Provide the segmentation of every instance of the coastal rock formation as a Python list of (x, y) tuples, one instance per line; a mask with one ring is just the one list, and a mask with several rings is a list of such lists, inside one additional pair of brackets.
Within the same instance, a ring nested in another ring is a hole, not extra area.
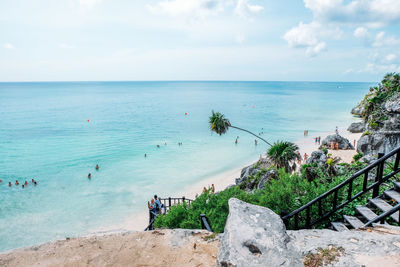
[(321, 150), (317, 150), (312, 152), (310, 158), (307, 159), (306, 164), (310, 164), (315, 163), (320, 167), (324, 166), (326, 163), (328, 159), (326, 154), (325, 152)]
[(362, 153), (366, 156), (371, 156), (376, 157), (378, 153), (387, 153), (400, 145), (400, 75), (392, 73), (393, 74), (387, 74), (379, 85), (370, 89), (369, 93), (364, 98), (352, 111), (352, 113), (362, 117), (366, 130), (358, 142), (357, 148), (357, 152)]
[(276, 179), (278, 175), (278, 174), (277, 170), (273, 169), (270, 170), (269, 170), (264, 174), (262, 175), (260, 180), (257, 186), (257, 189), (263, 189), (265, 188), (265, 184), (272, 179)]
[(353, 123), (349, 126), (347, 130), (352, 133), (362, 133), (365, 129), (365, 124), (362, 122), (355, 122)]
[(265, 181), (264, 183), (274, 177), (272, 172), (266, 172), (264, 171), (272, 166), (272, 164), (268, 159), (264, 158), (262, 158), (256, 163), (248, 166), (242, 169), (240, 178), (237, 178), (235, 181), (236, 185), (240, 186), (243, 190), (251, 191), (256, 188), (259, 188), (260, 183), (263, 179)]
[(232, 197), (229, 201), (229, 213), (223, 236), (222, 234), (218, 253), (217, 266), (287, 266), (303, 266), (301, 259), (301, 255), (297, 249), (292, 246), (290, 239), (286, 232), (285, 226), (279, 216), (267, 208), (262, 207), (246, 203)]
[(345, 138), (338, 134), (328, 135), (324, 140), (323, 138), (320, 148), (326, 148), (330, 149), (331, 145), (331, 141), (332, 142), (336, 145), (337, 142), (339, 145), (339, 149), (347, 150), (348, 149), (354, 149), (353, 145), (349, 142), (349, 140)]

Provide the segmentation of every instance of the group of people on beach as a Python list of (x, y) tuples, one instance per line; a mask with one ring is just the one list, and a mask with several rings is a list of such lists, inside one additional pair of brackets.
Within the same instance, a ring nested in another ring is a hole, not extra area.
[[(95, 169), (97, 172), (99, 170), (99, 166), (100, 165), (96, 164)], [(92, 178), (92, 174), (90, 172), (88, 175), (88, 179), (91, 179)]]
[(298, 150), (297, 152), (297, 164), (298, 162), (299, 166), (304, 159), (304, 162), (305, 164), (308, 158), (308, 154), (306, 153), (305, 152), (303, 158)]
[[(26, 179), (24, 183), (22, 183), (21, 187), (24, 188), (28, 186), (29, 184), (29, 183)], [(37, 186), (38, 183), (37, 182), (34, 178), (32, 178), (31, 183), (32, 184), (35, 186)], [(14, 184), (15, 186), (19, 186), (20, 184), (20, 183), (17, 179)], [(9, 180), (8, 186), (11, 187), (13, 186), (13, 183), (10, 181)], [(0, 183), (4, 182), (2, 181), (4, 180), (0, 179)]]
[(320, 145), (321, 143), (321, 136), (317, 137), (315, 137), (315, 144), (316, 144)]
[(212, 194), (216, 193), (215, 192), (215, 187), (213, 183), (210, 188), (210, 186), (208, 186), (208, 190), (206, 187), (203, 187), (203, 189), (202, 193), (204, 193), (208, 191)]

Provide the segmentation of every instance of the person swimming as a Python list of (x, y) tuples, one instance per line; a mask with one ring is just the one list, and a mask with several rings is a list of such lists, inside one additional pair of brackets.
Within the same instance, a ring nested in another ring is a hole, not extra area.
[(25, 181), (24, 185), (28, 185), (28, 183), (29, 182)]
[(160, 145), (157, 145), (157, 148), (160, 148)]
[(12, 182), (9, 182), (9, 187), (12, 187)]
[(23, 184), (22, 187), (23, 188), (26, 186)]
[(91, 179), (91, 173), (88, 174), (88, 179)]
[(256, 147), (257, 145), (257, 140), (256, 139), (254, 140)]
[(34, 185), (37, 186), (37, 181), (34, 181)]
[(95, 169), (98, 170), (99, 170), (99, 165), (97, 163)]
[(19, 183), (18, 180), (16, 180), (15, 185), (17, 185), (18, 187)]
[(144, 155), (145, 159), (147, 156), (146, 152)]

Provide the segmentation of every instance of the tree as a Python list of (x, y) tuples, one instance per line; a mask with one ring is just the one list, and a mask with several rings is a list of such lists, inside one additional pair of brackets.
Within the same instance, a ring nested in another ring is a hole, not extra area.
[(292, 168), (290, 167), (292, 162), (298, 159), (299, 159), (299, 154), (298, 156), (297, 151), (299, 148), (297, 145), (291, 142), (285, 141), (278, 141), (274, 143), (274, 144), (267, 152), (267, 154), (268, 158), (272, 161), (277, 168), (285, 168), (286, 172), (290, 172)]
[(228, 131), (229, 127), (244, 131), (253, 135), (266, 143), (271, 146), (272, 146), (269, 142), (257, 135), (245, 129), (241, 128), (231, 125), (230, 121), (221, 113), (212, 111), (212, 115), (209, 118), (209, 120), (210, 130), (215, 132), (220, 135), (224, 134)]

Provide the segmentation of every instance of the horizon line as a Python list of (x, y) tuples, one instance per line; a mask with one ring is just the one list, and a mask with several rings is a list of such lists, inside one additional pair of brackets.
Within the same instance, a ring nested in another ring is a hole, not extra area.
[(379, 83), (379, 81), (329, 81), (307, 80), (73, 80), (75, 81), (56, 80), (52, 81), (48, 80), (44, 80), (42, 81), (0, 81), (0, 83), (92, 83), (99, 82), (97, 83), (118, 82), (174, 82), (310, 82), (331, 83)]

